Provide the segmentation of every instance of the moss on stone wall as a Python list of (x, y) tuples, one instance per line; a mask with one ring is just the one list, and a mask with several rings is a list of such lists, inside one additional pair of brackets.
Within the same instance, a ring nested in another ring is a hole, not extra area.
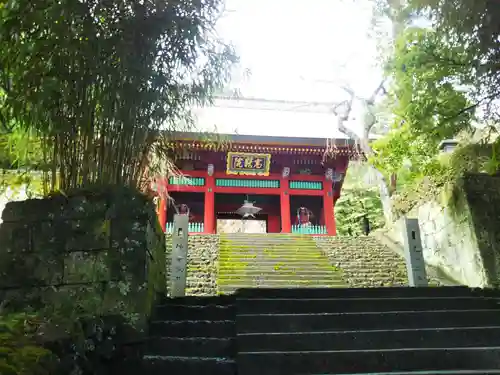
[(3, 213), (3, 223), (0, 229), (0, 286), (10, 298), (9, 303), (14, 303), (12, 290), (29, 290), (30, 302), (22, 298), (22, 304), (34, 302), (39, 306), (47, 305), (47, 298), (53, 302), (61, 298), (82, 311), (88, 310), (95, 314), (100, 312), (107, 313), (129, 314), (129, 319), (138, 318), (137, 314), (143, 314), (147, 305), (147, 269), (157, 276), (152, 278), (155, 282), (149, 285), (159, 291), (163, 286), (158, 284), (163, 278), (157, 275), (162, 267), (155, 267), (153, 259), (158, 257), (158, 264), (164, 264), (163, 237), (158, 227), (153, 205), (147, 198), (131, 189), (121, 188), (103, 188), (98, 191), (92, 190), (75, 192), (68, 196), (57, 195), (44, 199), (36, 199), (9, 203)]
[[(35, 312), (42, 322), (41, 336), (45, 345), (52, 345), (57, 342), (66, 342), (72, 349), (58, 347), (64, 358), (75, 356), (83, 359), (85, 366), (91, 366), (84, 360), (93, 358), (92, 363), (99, 367), (103, 356), (112, 356), (122, 345), (144, 338), (148, 316), (157, 293), (166, 293), (165, 276), (165, 238), (159, 226), (153, 204), (146, 196), (132, 189), (111, 187), (103, 187), (98, 189), (75, 191), (67, 195), (57, 194), (44, 199), (8, 203), (3, 213), (3, 223), (0, 227), (0, 301), (7, 312)], [(64, 373), (72, 373), (71, 362)]]
[[(449, 198), (453, 198), (448, 195), (453, 194), (456, 185), (460, 185), (462, 177), (468, 173), (490, 173), (496, 170), (497, 166), (495, 162), (492, 162), (493, 146), (486, 144), (467, 144), (458, 148), (451, 154), (444, 154), (439, 158), (439, 162), (433, 175), (421, 176), (418, 179), (411, 181), (406, 185), (398, 188), (398, 191), (391, 196), (393, 216), (396, 219), (406, 214), (423, 202), (434, 200), (446, 205)], [(460, 203), (454, 207), (454, 213), (459, 214)]]
[(5, 375), (53, 375), (54, 371), (57, 367), (57, 360), (53, 353), (38, 343), (35, 336), (38, 326), (37, 321), (35, 316), (27, 314), (1, 314), (0, 310), (0, 374)]
[[(477, 172), (469, 173), (463, 171), (469, 169), (483, 171), (488, 160), (483, 154), (483, 159), (471, 157), (470, 149), (461, 151), (452, 157), (456, 163), (454, 169), (447, 176), (441, 177), (442, 185), (433, 185), (436, 191), (423, 187), (418, 195), (409, 200), (410, 204), (404, 208), (414, 207), (426, 201), (434, 200), (450, 215), (454, 223), (459, 227), (467, 226), (471, 228), (473, 235), (472, 241), (477, 241), (478, 251), (478, 264), (481, 264), (486, 274), (487, 284), (496, 287), (500, 287), (500, 233), (498, 229), (500, 225), (500, 176)], [(400, 210), (399, 213), (407, 214), (407, 210)], [(455, 160), (459, 157), (463, 159), (460, 163)], [(456, 233), (457, 238), (464, 233)]]
[[(202, 296), (207, 295), (215, 295), (217, 292), (217, 280), (219, 252), (219, 235), (190, 235), (188, 241), (187, 273), (186, 294)], [(169, 275), (170, 271), (171, 239), (171, 235), (167, 235), (167, 274)]]

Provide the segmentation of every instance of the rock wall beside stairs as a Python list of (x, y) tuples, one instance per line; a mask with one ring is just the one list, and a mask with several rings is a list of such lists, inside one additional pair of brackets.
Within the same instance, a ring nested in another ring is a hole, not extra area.
[[(403, 286), (408, 285), (408, 279), (405, 261), (403, 257), (378, 241), (378, 240), (372, 237), (316, 237), (315, 239), (318, 246), (327, 255), (334, 266), (338, 268), (343, 272), (343, 276), (349, 287), (370, 287), (393, 286)], [(428, 277), (430, 285), (442, 285), (441, 281), (432, 276)]]
[[(423, 251), (426, 263), (433, 266), (460, 283), (471, 287), (500, 286), (500, 233), (498, 229), (500, 224), (500, 175), (492, 176), (484, 174), (467, 174), (460, 179), (444, 188), (439, 196), (435, 196), (428, 201), (420, 202), (408, 212), (405, 213), (407, 217), (418, 218)], [(389, 226), (384, 235), (401, 246), (404, 242), (404, 219), (400, 218)]]
[[(420, 232), (424, 257), (427, 264), (435, 267), (461, 283), (473, 287), (483, 287), (487, 285), (487, 280), (474, 231), (466, 215), (458, 220), (445, 205), (436, 201), (430, 201), (421, 204), (410, 211), (408, 216), (417, 218), (419, 222)], [(404, 218), (399, 218), (389, 229), (384, 231), (384, 235), (402, 247), (404, 243), (405, 227)]]
[[(186, 295), (208, 296), (217, 294), (217, 274), (219, 254), (219, 235), (189, 235), (188, 252), (188, 261), (187, 284)], [(167, 236), (167, 246), (171, 246), (171, 236)], [(170, 258), (166, 264), (169, 268)], [(169, 248), (166, 253), (171, 253)], [(168, 269), (168, 276), (170, 274)]]

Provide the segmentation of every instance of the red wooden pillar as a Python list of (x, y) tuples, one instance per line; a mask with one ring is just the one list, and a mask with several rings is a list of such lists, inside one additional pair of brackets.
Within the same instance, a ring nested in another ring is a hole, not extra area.
[(164, 196), (160, 196), (160, 202), (158, 210), (158, 217), (159, 223), (164, 233), (166, 231), (167, 211), (167, 201), (165, 197)]
[(206, 188), (205, 193), (204, 216), (204, 233), (211, 234), (215, 233), (215, 197), (214, 193), (215, 181), (213, 174), (211, 176), (207, 174), (205, 181), (205, 186)]
[(291, 226), (290, 203), (290, 198), (288, 188), (288, 180), (286, 177), (282, 177), (280, 183), (280, 204), (281, 226), (281, 233), (291, 233)]
[(334, 212), (334, 201), (332, 185), (332, 180), (325, 179), (324, 183), (323, 198), (323, 213), (327, 234), (331, 236), (336, 236), (336, 226)]

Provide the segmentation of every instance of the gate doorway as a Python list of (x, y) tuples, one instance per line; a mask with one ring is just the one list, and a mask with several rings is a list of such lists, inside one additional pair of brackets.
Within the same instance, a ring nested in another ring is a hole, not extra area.
[(264, 214), (256, 215), (256, 218), (251, 218), (243, 220), (241, 218), (239, 215), (230, 213), (217, 214), (217, 233), (267, 233), (267, 215)]

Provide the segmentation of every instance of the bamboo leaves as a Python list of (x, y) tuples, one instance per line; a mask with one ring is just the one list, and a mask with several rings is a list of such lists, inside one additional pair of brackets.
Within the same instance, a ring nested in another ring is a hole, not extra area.
[(38, 134), (50, 158), (50, 173), (60, 176), (51, 180), (60, 184), (52, 187), (66, 190), (91, 184), (114, 184), (137, 185), (147, 165), (144, 159), (149, 155), (147, 148), (152, 146), (151, 136), (168, 124), (174, 124), (185, 115), (193, 103), (204, 103), (216, 88), (225, 82), (229, 66), (235, 59), (231, 48), (221, 43), (214, 35), (214, 26), (220, 11), (220, 2), (173, 2), (169, 1), (143, 2), (138, 0), (76, 1), (10, 0), (1, 8), (0, 31), (0, 74), (11, 83), (8, 88), (2, 86), (2, 114), (8, 122), (15, 121), (20, 128)]

